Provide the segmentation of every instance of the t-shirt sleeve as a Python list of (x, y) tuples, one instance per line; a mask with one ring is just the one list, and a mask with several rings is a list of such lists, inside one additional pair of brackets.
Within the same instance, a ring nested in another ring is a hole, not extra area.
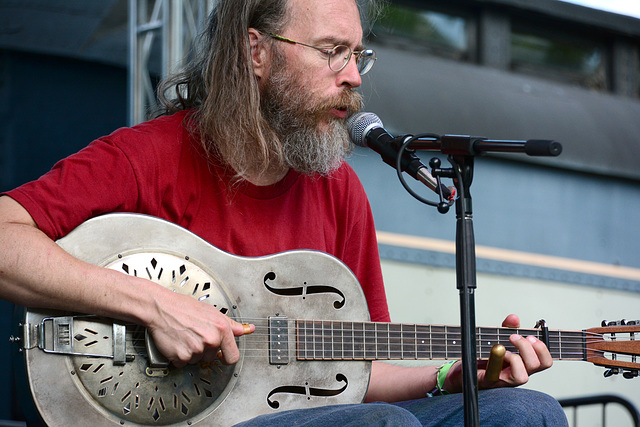
[(5, 194), (19, 202), (31, 215), (42, 232), (54, 240), (64, 236), (87, 219), (107, 212), (130, 211), (136, 207), (138, 192), (134, 171), (127, 157), (111, 138), (97, 139), (79, 152), (56, 163), (50, 171), (37, 180), (23, 185)]
[[(195, 151), (187, 149), (192, 146), (184, 141), (188, 133), (183, 125), (186, 112), (169, 115), (128, 128), (121, 128), (109, 135), (94, 141), (82, 150), (60, 161), (46, 174), (37, 180), (23, 185), (5, 194), (19, 202), (31, 215), (40, 229), (51, 238), (56, 240), (64, 236), (86, 220), (102, 214), (116, 212), (135, 212), (160, 217), (177, 223), (182, 212), (178, 178), (182, 177), (185, 183), (191, 182), (196, 175), (194, 163), (199, 156)], [(190, 192), (184, 196), (188, 200)]]

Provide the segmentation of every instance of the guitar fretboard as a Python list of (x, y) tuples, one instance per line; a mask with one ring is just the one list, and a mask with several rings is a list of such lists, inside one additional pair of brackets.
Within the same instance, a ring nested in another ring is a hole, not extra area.
[[(419, 360), (442, 359), (456, 359), (461, 357), (461, 327), (451, 326), (384, 323), (380, 322), (354, 322), (307, 320), (296, 320), (297, 342), (297, 359), (302, 360), (397, 360), (414, 359)], [(582, 331), (548, 330), (548, 347), (553, 359), (576, 360), (586, 360), (586, 333)], [(525, 336), (532, 335), (542, 340), (542, 330), (536, 329), (487, 328), (476, 328), (476, 350), (478, 358), (487, 359), (494, 344), (503, 344), (508, 351), (518, 352), (509, 341), (509, 336), (515, 333)]]

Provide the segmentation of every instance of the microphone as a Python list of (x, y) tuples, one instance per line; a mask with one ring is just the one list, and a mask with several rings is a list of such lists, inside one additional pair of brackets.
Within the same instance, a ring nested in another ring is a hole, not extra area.
[[(383, 123), (376, 114), (368, 112), (361, 112), (353, 115), (347, 120), (347, 126), (352, 142), (356, 145), (363, 147), (368, 147), (379, 153), (383, 161), (396, 169), (398, 151), (402, 141), (395, 138), (388, 133), (383, 127)], [(431, 175), (427, 168), (414, 153), (408, 151), (404, 151), (401, 160), (401, 170), (407, 173), (415, 179), (419, 181), (438, 194), (442, 191), (443, 197), (447, 200), (452, 200), (454, 196), (455, 192), (441, 184), (439, 190), (437, 180)]]

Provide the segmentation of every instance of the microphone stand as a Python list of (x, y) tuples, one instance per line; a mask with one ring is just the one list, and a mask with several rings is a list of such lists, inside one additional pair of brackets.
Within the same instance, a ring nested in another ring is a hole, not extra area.
[(476, 331), (474, 294), (477, 286), (476, 276), (475, 242), (473, 225), (472, 202), (470, 188), (473, 177), (474, 158), (470, 156), (451, 156), (451, 162), (456, 172), (454, 183), (460, 196), (456, 201), (456, 268), (457, 288), (459, 293), (462, 349), (463, 387), (464, 417), (466, 426), (479, 426), (479, 420), (476, 345)]
[[(407, 148), (437, 151), (449, 155), (449, 162), (453, 165), (452, 169), (439, 169), (439, 160), (431, 162), (433, 176), (437, 179), (440, 188), (440, 177), (452, 177), (458, 193), (456, 204), (456, 280), (459, 293), (461, 324), (464, 418), (465, 426), (474, 427), (479, 426), (478, 389), (477, 374), (475, 307), (476, 271), (475, 244), (473, 225), (472, 201), (470, 189), (473, 178), (475, 156), (488, 152), (523, 152), (532, 156), (558, 156), (563, 148), (558, 142), (545, 140), (513, 141), (490, 141), (485, 138), (460, 135), (444, 135), (439, 138), (426, 138), (416, 137), (406, 143)], [(442, 209), (443, 200), (437, 209), (442, 213), (446, 213), (447, 209)]]

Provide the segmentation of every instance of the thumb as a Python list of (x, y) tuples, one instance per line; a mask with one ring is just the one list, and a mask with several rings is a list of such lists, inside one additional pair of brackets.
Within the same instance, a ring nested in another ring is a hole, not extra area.
[(518, 316), (514, 314), (509, 314), (502, 323), (503, 328), (504, 327), (513, 328), (519, 328), (520, 326), (520, 320)]

